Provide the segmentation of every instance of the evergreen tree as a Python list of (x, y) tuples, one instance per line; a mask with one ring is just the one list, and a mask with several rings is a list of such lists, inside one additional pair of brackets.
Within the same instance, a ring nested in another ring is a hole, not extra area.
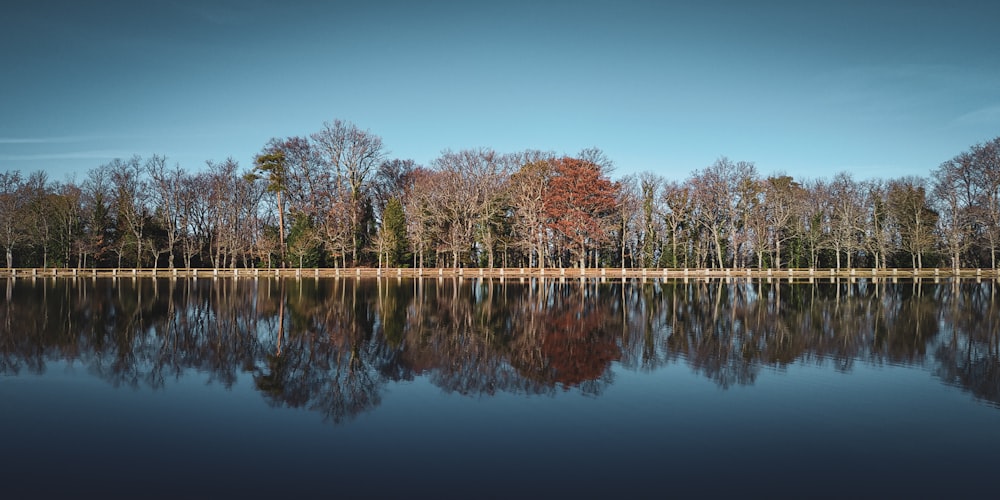
[(406, 255), (409, 246), (406, 234), (406, 222), (405, 215), (401, 201), (394, 197), (387, 202), (383, 215), (382, 234), (387, 259), (386, 264), (390, 267), (400, 267), (409, 260)]

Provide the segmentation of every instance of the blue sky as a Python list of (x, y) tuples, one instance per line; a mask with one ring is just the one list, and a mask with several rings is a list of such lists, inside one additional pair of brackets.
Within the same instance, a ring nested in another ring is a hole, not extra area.
[(232, 156), (246, 169), (269, 138), (311, 134), (335, 118), (350, 121), (381, 136), (391, 156), (428, 164), (445, 149), (489, 147), (505, 153), (532, 148), (572, 154), (586, 147), (600, 147), (617, 165), (612, 177), (648, 170), (678, 180), (722, 157), (755, 162), (761, 174), (784, 172), (799, 178), (830, 177), (843, 170), (858, 178), (926, 175), (939, 164), (974, 145), (1000, 135), (1000, 32), (1000, 3), (983, 1), (692, 1), (688, 2), (570, 1), (389, 1), (327, 2), (240, 0), (63, 1), (33, 0), (6, 6), (0, 26), (0, 170), (47, 171), (55, 181), (85, 172), (116, 157), (161, 155), (191, 171)]

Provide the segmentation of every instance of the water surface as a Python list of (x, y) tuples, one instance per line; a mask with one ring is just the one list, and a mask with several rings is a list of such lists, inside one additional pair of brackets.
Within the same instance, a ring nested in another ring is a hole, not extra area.
[(0, 494), (12, 498), (95, 493), (107, 497), (414, 497), (619, 497), (624, 496), (913, 497), (997, 496), (993, 475), (1000, 461), (1000, 368), (998, 285), (991, 281), (783, 283), (760, 281), (539, 281), (459, 279), (82, 279), (6, 280), (6, 300), (0, 303), (0, 426), (4, 431)]

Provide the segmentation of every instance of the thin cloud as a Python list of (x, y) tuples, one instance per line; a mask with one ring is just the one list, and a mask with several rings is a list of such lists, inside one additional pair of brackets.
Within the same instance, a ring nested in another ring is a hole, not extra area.
[(0, 137), (0, 144), (59, 144), (80, 142), (97, 139), (80, 136), (62, 136), (60, 137)]
[(953, 121), (957, 125), (966, 125), (973, 124), (978, 125), (995, 123), (1000, 122), (1000, 104), (988, 106), (969, 112), (958, 117)]
[(137, 134), (105, 134), (103, 135), (73, 135), (51, 136), (24, 136), (20, 137), (10, 136), (4, 137), (0, 135), (0, 145), (21, 145), (44, 144), (66, 144), (91, 142), (127, 140), (143, 139), (145, 136)]
[(26, 154), (20, 155), (0, 155), (0, 161), (40, 161), (63, 160), (84, 160), (103, 159), (126, 158), (131, 157), (134, 153), (124, 153), (120, 151), (106, 150), (100, 151), (82, 151), (59, 153)]

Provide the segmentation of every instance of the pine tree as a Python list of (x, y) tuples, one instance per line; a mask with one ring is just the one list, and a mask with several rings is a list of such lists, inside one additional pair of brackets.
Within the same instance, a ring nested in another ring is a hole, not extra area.
[(387, 265), (390, 267), (401, 267), (407, 260), (406, 255), (408, 247), (408, 242), (406, 234), (406, 224), (405, 215), (401, 201), (394, 197), (387, 202), (383, 215), (382, 236), (384, 240), (387, 259)]

